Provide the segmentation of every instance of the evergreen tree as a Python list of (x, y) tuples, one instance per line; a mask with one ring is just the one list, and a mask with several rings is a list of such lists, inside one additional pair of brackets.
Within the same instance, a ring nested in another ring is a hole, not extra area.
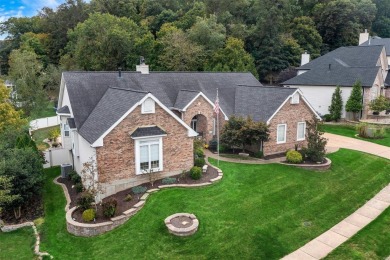
[(350, 96), (346, 104), (346, 111), (349, 112), (353, 112), (354, 118), (355, 121), (356, 119), (356, 113), (360, 112), (361, 111), (363, 107), (362, 102), (362, 88), (361, 83), (360, 81), (356, 81), (354, 85)]
[(333, 92), (331, 104), (329, 107), (329, 112), (331, 116), (332, 120), (333, 120), (337, 122), (341, 117), (343, 104), (342, 97), (341, 95), (342, 91), (340, 88), (340, 86), (337, 86), (334, 93)]

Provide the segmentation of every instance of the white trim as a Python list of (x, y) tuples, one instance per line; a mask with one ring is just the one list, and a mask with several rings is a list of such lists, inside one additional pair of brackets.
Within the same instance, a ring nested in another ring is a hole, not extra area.
[(63, 72), (61, 75), (61, 81), (60, 86), (59, 97), (57, 107), (62, 107), (62, 104), (65, 85), (65, 81), (63, 76)]
[[(287, 124), (278, 124), (277, 127), (277, 135), (276, 140), (278, 145), (279, 144), (286, 143), (287, 139)], [(278, 141), (279, 137), (278, 139), (279, 135), (279, 129), (278, 131), (279, 126), (284, 126), (284, 140), (282, 141)]]
[(282, 108), (293, 95), (298, 92), (300, 95), (302, 99), (307, 104), (310, 109), (315, 115), (317, 119), (321, 121), (322, 120), (318, 113), (317, 113), (311, 105), (304, 96), (301, 90), (299, 89), (295, 89), (297, 90), (286, 98), (286, 99), (272, 115), (267, 121), (267, 124), (270, 124), (270, 122), (275, 116)]
[(55, 113), (59, 116), (71, 117), (71, 114), (69, 113), (57, 113), (57, 112)]
[(183, 126), (187, 129), (188, 133), (188, 137), (194, 137), (198, 135), (197, 133), (186, 124), (177, 116), (169, 109), (164, 105), (154, 96), (150, 93), (148, 93), (138, 102), (132, 107), (118, 120), (105, 132), (90, 146), (95, 147), (103, 146), (103, 139), (121, 122), (132, 112), (148, 98), (152, 99), (164, 110), (175, 119)]
[(142, 103), (141, 108), (141, 113), (144, 114), (151, 114), (155, 113), (155, 103), (153, 99), (150, 99), (153, 103), (153, 107), (152, 107), (151, 111), (146, 111), (145, 108), (145, 104), (149, 99), (147, 99)]
[[(189, 106), (200, 96), (202, 96), (213, 108), (214, 110), (215, 108), (215, 104), (209, 99), (201, 92), (200, 92), (182, 109), (182, 111), (186, 111)], [(228, 117), (227, 116), (221, 108), (220, 109), (223, 114), (225, 118), (225, 120), (228, 120)]]
[(162, 135), (147, 136), (137, 137), (130, 137), (134, 140), (148, 139), (155, 138), (165, 137), (168, 135), (164, 134)]
[[(297, 122), (297, 141), (301, 141), (305, 140), (306, 132), (306, 122)], [(303, 130), (303, 138), (299, 138), (299, 125), (302, 124), (304, 125)]]
[[(139, 139), (135, 140), (135, 171), (136, 175), (146, 174), (143, 172), (142, 172), (139, 166), (140, 164), (140, 141), (148, 141), (149, 138), (150, 141), (157, 140), (158, 140), (159, 148), (159, 168), (155, 168), (151, 170), (153, 170), (153, 172), (158, 172), (163, 171), (163, 142), (162, 137), (151, 136), (148, 138), (145, 138), (142, 140)], [(149, 158), (149, 163), (150, 161), (150, 156)]]

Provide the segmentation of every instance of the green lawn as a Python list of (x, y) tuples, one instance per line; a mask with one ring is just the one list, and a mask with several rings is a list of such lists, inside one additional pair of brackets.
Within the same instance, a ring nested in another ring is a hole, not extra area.
[[(106, 234), (91, 238), (76, 237), (67, 233), (64, 212), (65, 199), (61, 188), (52, 182), (53, 178), (59, 174), (59, 167), (47, 170), (44, 190), (45, 212), (45, 222), (40, 228), (42, 235), (41, 250), (47, 251), (58, 259), (149, 259), (153, 258), (176, 259), (235, 259), (239, 258), (250, 259), (278, 259), (302, 246), (340, 221), (362, 205), (390, 181), (390, 161), (355, 151), (342, 150), (329, 155), (333, 163), (331, 170), (324, 172), (315, 172), (277, 164), (259, 165), (249, 165), (220, 162), (220, 167), (224, 172), (224, 177), (221, 182), (209, 187), (194, 189), (173, 189), (163, 190), (151, 195), (143, 209), (122, 226)], [(176, 212), (187, 212), (194, 213), (200, 221), (199, 231), (194, 235), (186, 238), (180, 238), (169, 234), (163, 222), (166, 217)], [(8, 248), (3, 249), (8, 252)]]
[(30, 259), (30, 260), (34, 258), (34, 254), (33, 252), (34, 248), (35, 238), (31, 227), (27, 227), (8, 233), (2, 233), (0, 230), (0, 259)]
[(30, 119), (31, 120), (48, 117), (56, 116), (56, 112), (54, 108), (54, 102), (52, 101), (50, 101), (45, 109), (41, 111), (37, 112), (31, 114)]
[(390, 256), (390, 208), (389, 208), (383, 213), (375, 220), (351, 239), (339, 247), (328, 256), (327, 259), (372, 259), (370, 260), (379, 259), (384, 259)]
[(47, 138), (48, 138), (48, 135), (51, 130), (54, 129), (58, 128), (59, 130), (59, 126), (52, 126), (54, 127), (43, 128), (32, 132), (32, 136), (39, 150), (44, 150), (48, 148), (49, 148), (49, 144), (48, 144), (42, 141)]
[(331, 124), (324, 124), (320, 125), (320, 130), (326, 132), (331, 133), (358, 139), (363, 140), (390, 147), (390, 128), (386, 128), (385, 137), (386, 138), (380, 139), (370, 139), (357, 137), (355, 136), (357, 133), (355, 129), (355, 126), (338, 124), (337, 125)]

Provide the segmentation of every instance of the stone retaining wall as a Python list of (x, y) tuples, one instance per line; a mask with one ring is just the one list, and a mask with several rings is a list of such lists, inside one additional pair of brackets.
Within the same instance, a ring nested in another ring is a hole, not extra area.
[[(72, 217), (73, 212), (76, 210), (76, 206), (67, 211), (66, 216), (67, 228), (68, 232), (72, 234), (77, 236), (88, 237), (99, 235), (111, 230), (123, 224), (140, 210), (144, 205), (146, 201), (150, 194), (166, 188), (176, 187), (193, 188), (207, 186), (212, 184), (222, 179), (223, 175), (222, 171), (218, 168), (214, 166), (208, 165), (214, 168), (218, 171), (218, 176), (205, 183), (195, 184), (177, 184), (161, 185), (157, 188), (148, 190), (141, 198), (139, 202), (130, 209), (124, 212), (120, 215), (116, 217), (109, 219), (111, 220), (106, 222), (95, 224), (89, 224), (76, 222)], [(60, 186), (64, 188), (64, 184)], [(68, 192), (64, 190), (65, 194)]]
[(310, 170), (324, 171), (329, 169), (331, 166), (332, 161), (328, 158), (325, 158), (326, 162), (327, 163), (321, 164), (294, 164), (284, 163), (280, 162), (280, 164), (297, 167)]

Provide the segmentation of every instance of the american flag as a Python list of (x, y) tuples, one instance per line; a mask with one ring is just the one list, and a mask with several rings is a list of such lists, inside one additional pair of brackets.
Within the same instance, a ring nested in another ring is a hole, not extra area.
[(218, 89), (217, 92), (217, 97), (216, 98), (214, 110), (217, 115), (219, 114), (220, 107), (219, 104)]

